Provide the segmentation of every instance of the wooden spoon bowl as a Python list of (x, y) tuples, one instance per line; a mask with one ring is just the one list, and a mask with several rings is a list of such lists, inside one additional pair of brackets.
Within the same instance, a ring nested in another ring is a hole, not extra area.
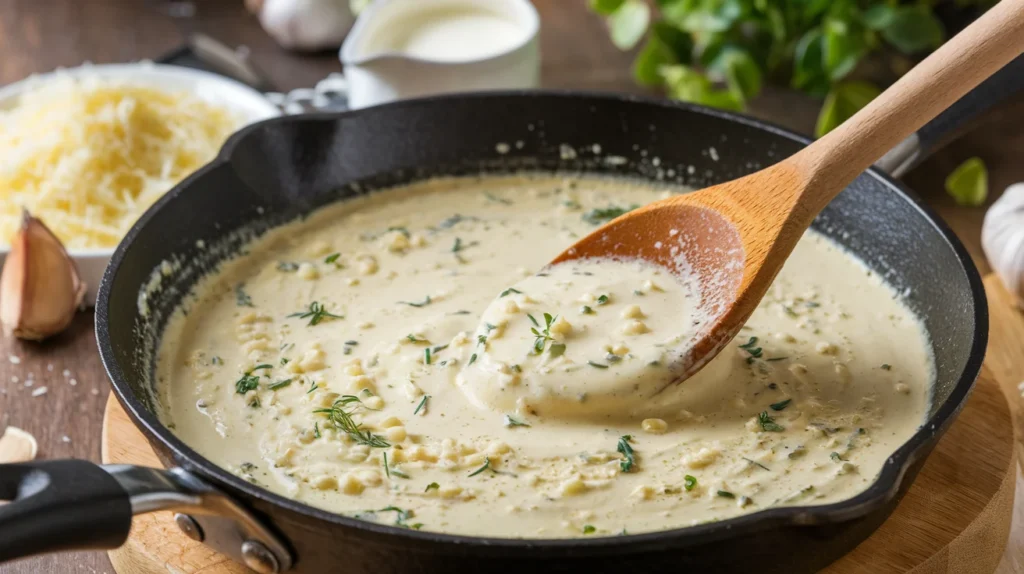
[(793, 249), (816, 215), (844, 188), (895, 145), (905, 139), (984, 80), (1024, 52), (1024, 0), (1004, 0), (922, 62), (845, 123), (801, 151), (775, 165), (738, 179), (692, 193), (662, 200), (623, 215), (585, 237), (553, 260), (553, 264), (581, 258), (639, 258), (662, 266), (677, 274), (695, 278), (699, 284), (701, 321), (692, 343), (681, 359), (681, 381), (699, 370), (732, 340), (760, 302)]

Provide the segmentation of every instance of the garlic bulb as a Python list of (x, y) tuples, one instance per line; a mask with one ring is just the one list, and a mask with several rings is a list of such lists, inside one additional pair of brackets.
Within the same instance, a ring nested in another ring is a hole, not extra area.
[(301, 51), (312, 51), (339, 47), (354, 21), (354, 18), (348, 0), (263, 0), (259, 10), (259, 17), (262, 27), (284, 48)]
[(14, 237), (0, 277), (0, 320), (6, 333), (24, 339), (41, 340), (61, 332), (69, 325), (86, 292), (86, 286), (80, 279), (77, 269), (61, 243), (44, 224), (25, 211), (22, 226)]
[(989, 209), (985, 217), (982, 230), (982, 245), (989, 262), (1010, 293), (1016, 297), (1019, 306), (1024, 307), (1024, 184), (1017, 184), (1009, 186), (1002, 196)]
[(36, 440), (33, 435), (21, 429), (9, 425), (1, 436), (0, 434), (0, 464), (27, 462), (35, 459), (38, 452), (38, 445)]

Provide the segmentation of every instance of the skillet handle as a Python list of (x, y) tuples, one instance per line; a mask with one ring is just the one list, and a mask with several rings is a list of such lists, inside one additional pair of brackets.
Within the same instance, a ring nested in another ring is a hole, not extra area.
[(903, 175), (962, 131), (965, 127), (984, 113), (1006, 101), (1024, 90), (1024, 54), (1011, 62), (998, 72), (983, 82), (922, 128), (916, 133), (900, 143), (874, 165), (896, 177)]
[(127, 537), (131, 524), (132, 508), (128, 492), (102, 467), (84, 460), (57, 460), (0, 465), (0, 500), (11, 501), (0, 506), (0, 563), (17, 558), (43, 553), (80, 549), (111, 549), (120, 546)]
[(288, 571), (294, 563), (290, 549), (280, 536), (247, 508), (221, 490), (182, 468), (160, 469), (129, 465), (97, 465), (87, 461), (71, 459), (0, 465), (0, 500), (11, 501), (0, 506), (0, 563), (36, 554), (81, 549), (110, 549), (118, 547), (127, 539), (133, 515), (163, 510), (173, 510), (179, 513), (174, 520), (193, 538), (263, 574), (278, 574)]

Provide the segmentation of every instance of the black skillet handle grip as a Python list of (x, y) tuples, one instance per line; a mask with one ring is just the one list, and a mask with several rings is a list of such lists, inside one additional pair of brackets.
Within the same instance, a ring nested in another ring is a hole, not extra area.
[(1018, 57), (998, 72), (983, 82), (922, 128), (915, 134), (902, 142), (879, 161), (877, 165), (892, 175), (897, 176), (904, 174), (933, 152), (958, 134), (972, 122), (984, 113), (1006, 101), (1024, 90), (1024, 55)]
[(10, 501), (0, 506), (0, 563), (14, 559), (43, 553), (80, 549), (109, 549), (119, 547), (126, 539), (131, 525), (132, 509), (128, 493), (110, 474), (98, 465), (82, 460), (55, 460), (0, 465), (0, 500)]

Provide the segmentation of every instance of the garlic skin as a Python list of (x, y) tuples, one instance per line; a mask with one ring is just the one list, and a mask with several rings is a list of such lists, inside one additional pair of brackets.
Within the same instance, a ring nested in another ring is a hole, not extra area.
[(263, 0), (259, 10), (259, 19), (264, 30), (286, 49), (298, 51), (313, 51), (339, 47), (355, 20), (348, 0)]
[(0, 318), (5, 334), (24, 339), (41, 340), (61, 332), (70, 324), (86, 293), (86, 285), (81, 281), (76, 266), (57, 237), (40, 221), (25, 210), (21, 227), (13, 239), (0, 278)]
[(986, 214), (982, 229), (982, 246), (989, 262), (1009, 292), (1014, 295), (1019, 306), (1024, 307), (1024, 182), (1009, 186), (1002, 196), (991, 206)]
[(16, 463), (21, 462), (28, 462), (36, 458), (38, 451), (38, 445), (34, 436), (18, 427), (8, 426), (0, 437), (0, 464)]

